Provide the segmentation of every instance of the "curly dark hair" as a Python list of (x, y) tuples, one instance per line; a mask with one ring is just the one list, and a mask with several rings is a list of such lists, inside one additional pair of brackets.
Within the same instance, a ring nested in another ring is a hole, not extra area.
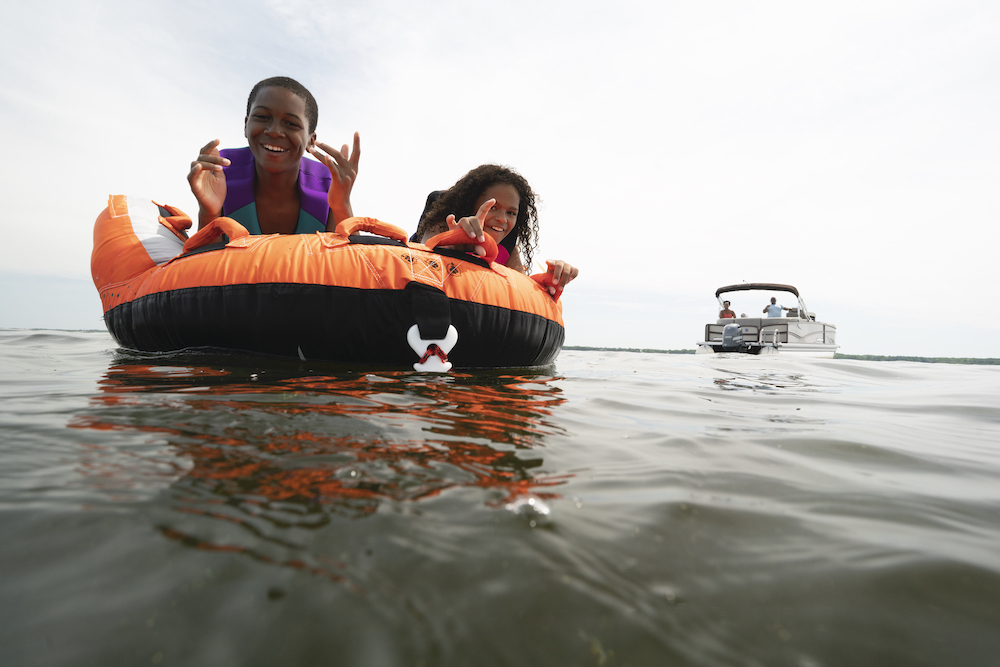
[(267, 87), (276, 87), (283, 88), (300, 97), (305, 103), (310, 135), (315, 132), (318, 121), (318, 104), (310, 91), (297, 81), (288, 77), (279, 76), (269, 78), (258, 82), (251, 91), (247, 103), (247, 116), (249, 116), (252, 105), (260, 90)]
[(494, 164), (484, 164), (471, 170), (446, 191), (432, 204), (422, 217), (415, 234), (416, 239), (422, 239), (427, 232), (439, 233), (447, 230), (446, 216), (453, 214), (458, 218), (472, 216), (477, 213), (476, 200), (490, 187), (496, 184), (509, 184), (517, 190), (520, 200), (516, 224), (511, 233), (516, 235), (516, 246), (520, 251), (523, 265), (530, 271), (533, 249), (537, 246), (539, 226), (536, 202), (538, 198), (524, 177), (511, 168)]

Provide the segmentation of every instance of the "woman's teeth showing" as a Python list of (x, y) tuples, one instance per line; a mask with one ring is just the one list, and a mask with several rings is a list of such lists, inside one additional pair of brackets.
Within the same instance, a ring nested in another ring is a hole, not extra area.
[(266, 150), (277, 153), (284, 152), (288, 149), (268, 144), (262, 144), (262, 147)]

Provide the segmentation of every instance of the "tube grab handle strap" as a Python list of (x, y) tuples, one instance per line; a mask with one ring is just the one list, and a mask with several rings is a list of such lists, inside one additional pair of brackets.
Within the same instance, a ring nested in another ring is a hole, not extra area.
[(433, 251), (437, 246), (446, 245), (480, 245), (484, 247), (486, 251), (486, 256), (482, 258), (489, 263), (494, 263), (498, 256), (498, 248), (496, 243), (490, 235), (484, 234), (485, 240), (483, 243), (470, 238), (467, 232), (460, 228), (457, 228), (452, 230), (439, 234), (429, 239), (425, 245)]
[(182, 252), (187, 253), (217, 240), (225, 234), (229, 242), (248, 236), (249, 232), (245, 227), (233, 219), (225, 217), (221, 217), (214, 220), (185, 242)]
[[(190, 217), (178, 208), (153, 202), (160, 210), (159, 222), (178, 238), (181, 243), (185, 243), (189, 238), (187, 230), (191, 228), (192, 224)], [(164, 215), (167, 213), (171, 215)]]
[(547, 287), (552, 286), (556, 286), (556, 291), (555, 295), (550, 295), (553, 300), (554, 301), (558, 302), (564, 289), (553, 282), (551, 273), (545, 272), (547, 273), (540, 273), (529, 276), (530, 279), (537, 283), (548, 293)]
[(335, 233), (346, 238), (360, 231), (365, 231), (395, 240), (406, 242), (408, 237), (405, 231), (394, 225), (380, 221), (374, 218), (364, 217), (352, 217), (341, 221), (336, 227)]

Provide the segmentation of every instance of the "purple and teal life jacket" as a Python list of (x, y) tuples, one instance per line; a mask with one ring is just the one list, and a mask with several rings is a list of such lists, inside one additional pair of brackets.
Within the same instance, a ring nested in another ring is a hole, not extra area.
[[(252, 234), (262, 234), (258, 220), (254, 198), (255, 162), (250, 147), (220, 150), (220, 154), (231, 161), (230, 165), (222, 168), (226, 178), (227, 193), (223, 206), (222, 215), (233, 219), (241, 224)], [(327, 196), (332, 179), (328, 167), (318, 162), (304, 158), (300, 162), (298, 185), (300, 193), (300, 209), (295, 234), (308, 234), (325, 231), (329, 208)]]

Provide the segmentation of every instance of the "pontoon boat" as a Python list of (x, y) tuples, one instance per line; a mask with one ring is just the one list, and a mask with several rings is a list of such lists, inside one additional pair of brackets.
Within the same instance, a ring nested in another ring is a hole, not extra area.
[(817, 321), (814, 313), (809, 312), (797, 289), (789, 285), (765, 283), (744, 283), (719, 288), (716, 292), (721, 315), (724, 308), (723, 294), (744, 291), (789, 292), (796, 296), (798, 305), (793, 308), (781, 308), (782, 317), (768, 317), (758, 310), (759, 306), (767, 303), (767, 298), (756, 301), (754, 306), (749, 306), (751, 316), (747, 317), (745, 312), (735, 317), (722, 318), (706, 325), (704, 339), (698, 343), (696, 354), (734, 352), (749, 354), (794, 353), (807, 356), (832, 358), (836, 350), (836, 326)]

